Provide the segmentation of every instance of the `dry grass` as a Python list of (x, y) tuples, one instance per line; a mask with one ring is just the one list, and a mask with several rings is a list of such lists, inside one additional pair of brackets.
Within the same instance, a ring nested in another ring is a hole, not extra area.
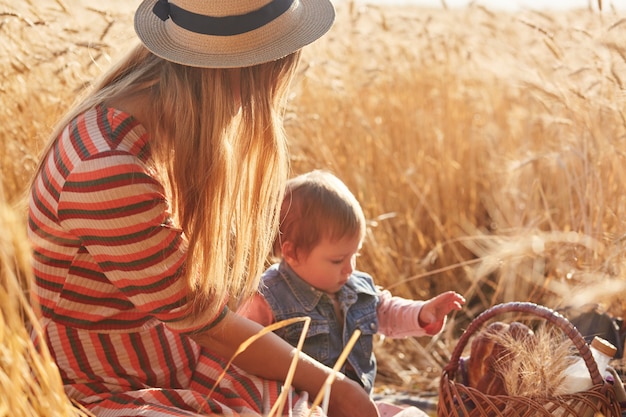
[[(451, 319), (445, 333), (434, 339), (380, 340), (376, 346), (380, 367), (379, 383), (432, 390), (461, 330), (476, 314), (501, 301), (531, 301), (555, 308), (570, 303), (598, 302), (617, 316), (626, 311), (625, 240), (626, 126), (624, 89), (626, 81), (626, 17), (611, 10), (551, 13), (527, 12), (512, 15), (475, 7), (459, 11), (358, 5), (348, 1), (338, 6), (338, 21), (329, 35), (305, 50), (305, 64), (292, 98), (286, 127), (292, 139), (293, 173), (324, 167), (342, 177), (360, 200), (371, 223), (359, 267), (373, 274), (378, 283), (405, 297), (425, 298), (452, 288), (464, 294), (469, 301), (466, 309)], [(98, 9), (82, 6), (88, 2), (46, 0), (17, 3), (0, 0), (1, 61), (0, 160), (3, 181), (9, 201), (16, 201), (32, 171), (35, 156), (53, 122), (95, 74), (99, 73), (133, 39), (130, 12), (136, 4), (115, 0)]]
[(565, 377), (564, 372), (567, 367), (572, 361), (572, 354), (576, 352), (571, 340), (563, 336), (561, 330), (548, 326), (543, 325), (536, 330), (533, 337), (529, 338), (514, 339), (509, 333), (499, 333), (491, 335), (503, 348), (508, 353), (505, 361), (498, 362), (496, 366), (500, 365), (497, 370), (502, 375), (507, 395), (516, 397), (539, 398), (553, 398), (558, 391)]
[(621, 45), (626, 29), (626, 18), (612, 12), (575, 11), (552, 14), (525, 12), (513, 16), (477, 7), (461, 11), (423, 10), (357, 6), (342, 9), (332, 35), (307, 50), (310, 65), (293, 100), (294, 113), (287, 126), (293, 138), (294, 171), (323, 167), (333, 170), (355, 191), (372, 223), (359, 266), (371, 272), (379, 282), (400, 295), (422, 298), (451, 288), (461, 292), (470, 300), (466, 309), (451, 322), (447, 333), (434, 340), (383, 341), (378, 349), (384, 380), (430, 387), (419, 375), (437, 376), (459, 332), (471, 318), (498, 302), (533, 301), (554, 308), (570, 303), (599, 302), (615, 315), (622, 316), (626, 308), (626, 278), (624, 274), (625, 198), (622, 190), (625, 179), (625, 99), (622, 79), (626, 73), (625, 49)]
[(38, 151), (45, 141), (55, 122), (88, 83), (105, 68), (109, 66), (114, 56), (122, 51), (132, 40), (132, 3), (116, 0), (100, 3), (83, 0), (27, 0), (16, 2), (0, 0), (0, 35), (4, 41), (0, 44), (0, 96), (2, 106), (0, 113), (0, 138), (4, 141), (0, 154), (0, 166), (2, 170), (2, 179), (8, 199), (13, 202), (23, 190), (35, 165)]

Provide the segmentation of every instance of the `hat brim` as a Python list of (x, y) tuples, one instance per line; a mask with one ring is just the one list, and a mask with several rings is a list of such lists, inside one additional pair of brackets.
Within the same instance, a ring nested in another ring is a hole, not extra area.
[[(135, 31), (144, 45), (156, 55), (172, 62), (195, 67), (222, 68), (247, 67), (279, 59), (288, 55), (317, 40), (329, 30), (335, 20), (335, 8), (329, 0), (299, 0), (297, 7), (297, 19), (293, 20), (290, 25), (281, 25), (279, 16), (275, 24), (246, 33), (227, 37), (229, 38), (191, 34), (197, 39), (202, 39), (199, 46), (198, 41), (192, 46), (179, 36), (172, 36), (172, 25), (171, 18), (163, 22), (152, 10), (157, 0), (143, 0), (136, 10), (134, 21)], [(177, 27), (176, 31), (185, 32), (185, 30)], [(232, 42), (233, 47), (229, 49), (228, 42)]]

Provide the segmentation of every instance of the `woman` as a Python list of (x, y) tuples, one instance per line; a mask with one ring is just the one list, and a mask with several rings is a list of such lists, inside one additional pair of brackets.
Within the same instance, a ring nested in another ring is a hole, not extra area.
[[(329, 0), (178, 0), (176, 4), (163, 0), (144, 0), (135, 13), (135, 29), (141, 41), (64, 119), (54, 133), (34, 177), (29, 204), (29, 235), (34, 248), (34, 299), (41, 307), (45, 341), (57, 363), (68, 395), (96, 415), (109, 416), (245, 415), (267, 415), (279, 393), (296, 350), (272, 334), (266, 334), (240, 354), (222, 379), (220, 373), (239, 346), (262, 327), (232, 313), (228, 308), (254, 292), (277, 228), (277, 212), (288, 170), (285, 136), (282, 127), (282, 106), (302, 48), (327, 32), (334, 19), (334, 10)], [(335, 416), (377, 416), (375, 406), (358, 385), (340, 376), (332, 388), (328, 414)], [(316, 396), (332, 370), (301, 354), (292, 384), (300, 394), (298, 408)]]

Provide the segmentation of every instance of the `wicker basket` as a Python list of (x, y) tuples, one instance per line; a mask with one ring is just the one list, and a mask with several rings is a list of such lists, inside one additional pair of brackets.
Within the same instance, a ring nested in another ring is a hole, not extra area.
[[(611, 384), (605, 381), (599, 372), (588, 345), (575, 327), (564, 317), (551, 309), (531, 303), (513, 302), (497, 305), (487, 310), (474, 319), (460, 338), (453, 352), (449, 363), (444, 367), (440, 381), (437, 411), (438, 417), (535, 417), (539, 416), (584, 417), (590, 416), (621, 417), (620, 407)], [(494, 316), (510, 312), (527, 313), (546, 320), (561, 330), (570, 338), (584, 360), (590, 373), (593, 386), (589, 390), (552, 398), (534, 398), (504, 395), (488, 395), (478, 390), (455, 381), (455, 375), (459, 367), (461, 355), (471, 336)]]

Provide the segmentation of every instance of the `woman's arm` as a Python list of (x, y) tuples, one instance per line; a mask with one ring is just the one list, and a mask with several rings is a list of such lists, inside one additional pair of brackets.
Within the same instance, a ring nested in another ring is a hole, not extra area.
[(256, 293), (255, 295), (245, 302), (238, 308), (237, 313), (238, 314), (247, 318), (263, 326), (268, 326), (274, 323), (275, 319), (271, 308), (265, 298), (260, 293)]
[[(270, 332), (260, 337), (243, 352), (238, 355), (234, 362), (237, 366), (250, 373), (266, 379), (284, 381), (288, 373), (296, 349), (275, 334)], [(225, 318), (213, 327), (205, 332), (191, 336), (196, 342), (217, 354), (229, 360), (236, 351), (240, 345), (263, 329), (260, 325), (234, 313), (228, 312)], [(329, 405), (329, 415), (335, 417), (343, 417), (356, 416), (370, 417), (379, 416), (376, 407), (362, 386), (338, 373), (332, 387)], [(296, 389), (308, 392), (311, 399), (315, 398), (332, 370), (301, 352), (298, 361), (293, 381), (293, 385)]]

